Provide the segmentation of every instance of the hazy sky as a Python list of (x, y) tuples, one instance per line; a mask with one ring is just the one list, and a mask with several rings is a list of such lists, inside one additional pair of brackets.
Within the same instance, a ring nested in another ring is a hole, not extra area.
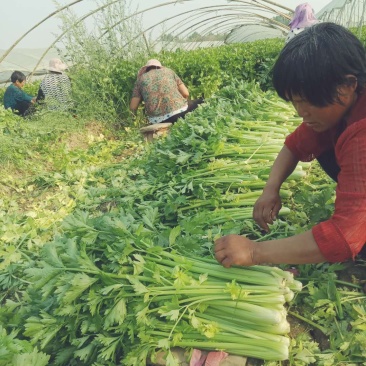
[[(1, 15), (0, 30), (0, 49), (7, 49), (21, 36), (32, 27), (48, 15), (57, 9), (53, 0), (0, 0)], [(180, 0), (174, 5), (161, 7), (157, 10), (151, 11), (144, 16), (143, 21), (145, 26), (148, 27), (169, 16), (195, 8), (193, 7), (227, 4), (226, 0), (188, 0), (184, 1)], [(22, 48), (41, 48), (49, 46), (53, 39), (60, 33), (58, 20), (54, 18), (48, 20), (37, 29), (31, 32), (17, 47)], [(71, 7), (77, 14), (81, 16), (96, 8), (97, 1), (93, 0), (83, 0)], [(130, 0), (131, 7), (134, 9), (138, 8), (141, 10), (149, 7), (168, 2), (170, 0)], [(310, 0), (308, 1), (313, 7), (316, 13), (331, 1), (329, 0)], [(273, 0), (278, 3), (293, 9), (303, 1), (285, 0)], [(63, 5), (72, 3), (76, 0), (60, 0), (59, 4)]]

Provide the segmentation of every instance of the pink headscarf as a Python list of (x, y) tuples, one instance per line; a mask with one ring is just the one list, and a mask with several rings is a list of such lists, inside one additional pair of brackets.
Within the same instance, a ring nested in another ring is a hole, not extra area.
[(161, 62), (156, 59), (149, 59), (146, 64), (138, 71), (137, 78), (139, 78), (145, 73), (147, 68), (151, 66), (155, 66), (161, 68), (162, 68)]
[(295, 12), (293, 17), (290, 23), (289, 22), (290, 30), (292, 30), (296, 28), (304, 28), (309, 27), (317, 23), (318, 23), (318, 21), (315, 16), (314, 11), (310, 4), (308, 3), (304, 3), (299, 5), (295, 8)]

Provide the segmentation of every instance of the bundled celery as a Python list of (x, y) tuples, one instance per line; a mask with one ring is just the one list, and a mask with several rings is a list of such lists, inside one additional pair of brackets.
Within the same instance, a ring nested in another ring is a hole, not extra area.
[[(88, 350), (93, 349), (98, 361), (111, 361), (133, 366), (145, 365), (147, 357), (153, 357), (158, 350), (165, 350), (169, 356), (171, 347), (178, 346), (187, 348), (194, 347), (209, 350), (223, 350), (232, 354), (249, 356), (270, 360), (284, 360), (288, 358), (289, 339), (285, 336), (289, 330), (286, 315), (285, 303), (293, 298), (294, 291), (301, 290), (301, 284), (293, 279), (292, 275), (277, 268), (261, 266), (225, 269), (213, 259), (183, 256), (172, 250), (168, 250), (154, 244), (150, 231), (131, 219), (113, 218), (90, 219), (84, 216), (73, 216), (67, 220), (67, 238), (59, 239), (44, 248), (37, 268), (27, 270), (34, 289), (41, 291), (45, 305), (44, 309), (26, 320), (24, 335), (40, 343), (42, 350), (46, 351), (62, 342), (74, 359), (82, 356)], [(170, 244), (174, 244), (180, 232), (178, 227), (169, 231)]]
[[(218, 225), (223, 233), (249, 233), (254, 240), (260, 240), (260, 232), (253, 229), (251, 208), (261, 194), (269, 175), (270, 169), (288, 134), (301, 122), (290, 105), (282, 102), (272, 92), (264, 93), (253, 83), (238, 83), (224, 89), (201, 108), (186, 117), (184, 122), (175, 124), (167, 138), (156, 142), (151, 148), (143, 170), (150, 189), (146, 191), (147, 185), (143, 185), (143, 198), (137, 197), (135, 208), (139, 211), (147, 202), (159, 208), (162, 221), (169, 222), (173, 227), (177, 223), (189, 229), (193, 227), (208, 231)], [(281, 194), (284, 206), (291, 207), (292, 203), (290, 190), (304, 179), (307, 170), (299, 165), (283, 185)], [(283, 215), (290, 211), (284, 208)], [(282, 230), (284, 236), (289, 233)]]
[[(147, 356), (153, 358), (156, 350), (167, 350), (174, 346), (224, 349), (233, 354), (252, 356), (270, 360), (283, 360), (288, 356), (288, 341), (286, 335), (289, 331), (284, 304), (293, 297), (294, 285), (284, 272), (274, 268), (224, 269), (211, 259), (206, 261), (202, 256), (209, 256), (215, 238), (228, 232), (242, 233), (254, 239), (262, 238), (252, 219), (252, 207), (267, 179), (274, 158), (283, 145), (284, 138), (299, 120), (293, 117), (293, 109), (251, 84), (240, 84), (222, 91), (222, 95), (209, 101), (181, 122), (173, 126), (168, 137), (150, 145), (142, 159), (133, 161), (123, 173), (115, 166), (99, 172), (89, 181), (90, 187), (79, 198), (78, 206), (86, 213), (76, 213), (63, 223), (63, 236), (46, 246), (40, 255), (30, 256), (29, 250), (23, 251), (17, 272), (11, 270), (3, 280), (11, 285), (18, 273), (27, 274), (22, 277), (23, 298), (16, 293), (1, 310), (0, 315), (9, 324), (16, 324), (16, 333), (30, 340), (39, 351), (51, 356), (54, 365), (84, 366), (145, 365)], [(299, 166), (281, 191), (285, 206), (291, 207), (291, 187), (298, 184), (307, 172)], [(287, 236), (292, 227), (281, 220), (269, 236)], [(222, 96), (237, 92), (238, 103)], [(285, 207), (281, 213), (286, 214), (290, 211)]]

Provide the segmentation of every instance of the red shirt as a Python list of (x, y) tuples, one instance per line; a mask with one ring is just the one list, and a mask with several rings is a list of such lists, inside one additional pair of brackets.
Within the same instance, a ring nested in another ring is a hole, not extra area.
[(300, 161), (309, 161), (318, 157), (322, 153), (334, 147), (336, 159), (340, 169), (336, 191), (335, 211), (332, 217), (328, 220), (318, 224), (312, 228), (313, 235), (321, 252), (329, 262), (341, 262), (354, 257), (360, 252), (366, 242), (366, 92), (359, 97), (347, 121), (347, 127), (338, 138), (333, 130), (320, 133), (316, 132), (303, 123), (291, 134), (286, 139), (285, 144)]

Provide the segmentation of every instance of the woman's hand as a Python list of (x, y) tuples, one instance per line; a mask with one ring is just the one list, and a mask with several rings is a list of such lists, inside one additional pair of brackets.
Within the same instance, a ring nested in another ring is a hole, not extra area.
[(256, 244), (250, 240), (245, 237), (238, 235), (231, 234), (231, 235), (224, 236), (216, 240), (214, 250), (217, 261), (227, 268), (231, 267), (232, 265), (245, 266), (251, 266), (256, 264), (254, 259), (255, 249)]
[(253, 211), (253, 218), (260, 227), (267, 232), (270, 232), (268, 224), (273, 224), (273, 221), (276, 220), (278, 213), (282, 205), (279, 193), (282, 184), (286, 179), (294, 170), (299, 161), (297, 157), (291, 152), (287, 146), (283, 146), (276, 159), (271, 170), (268, 180), (262, 194), (255, 204)]
[(258, 199), (255, 204), (253, 210), (253, 217), (256, 222), (261, 228), (267, 232), (271, 231), (270, 230), (268, 224), (273, 224), (277, 217), (279, 211), (280, 211), (282, 204), (280, 195), (278, 190), (270, 189), (265, 189), (262, 194)]

